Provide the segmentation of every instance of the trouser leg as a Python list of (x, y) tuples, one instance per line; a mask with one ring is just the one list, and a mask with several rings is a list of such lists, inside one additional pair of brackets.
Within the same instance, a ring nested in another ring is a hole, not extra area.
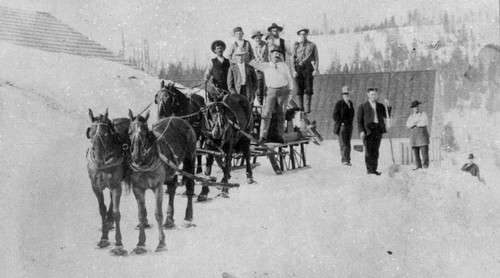
[(429, 164), (429, 145), (420, 147), (423, 161), (423, 166), (424, 168), (428, 168)]
[(420, 156), (420, 147), (412, 147), (413, 155), (414, 155), (415, 163), (416, 168), (422, 168), (422, 164)]
[(276, 92), (276, 88), (268, 88), (267, 97), (266, 97), (262, 113), (261, 125), (260, 130), (260, 137), (263, 138), (267, 138), (268, 132), (269, 127), (270, 125), (272, 114), (277, 104)]

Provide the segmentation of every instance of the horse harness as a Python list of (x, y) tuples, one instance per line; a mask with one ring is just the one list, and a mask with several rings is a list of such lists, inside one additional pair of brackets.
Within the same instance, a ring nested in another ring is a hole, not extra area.
[[(122, 154), (120, 157), (113, 156), (111, 159), (104, 162), (104, 165), (98, 166), (95, 160), (95, 155), (93, 147), (87, 148), (86, 156), (87, 160), (92, 167), (98, 170), (102, 170), (114, 167), (122, 164), (124, 159)], [(106, 126), (110, 129), (111, 136), (116, 136), (116, 134), (108, 123), (99, 122), (91, 124), (97, 127), (96, 133), (92, 139), (93, 143), (97, 136), (100, 140), (104, 147), (105, 154), (109, 152), (108, 149), (110, 145), (114, 138), (108, 141), (108, 144), (105, 144), (104, 141), (99, 132), (101, 126)], [(128, 149), (128, 145), (124, 144), (123, 146), (123, 150)], [(87, 130), (87, 136), (89, 136), (89, 130)]]

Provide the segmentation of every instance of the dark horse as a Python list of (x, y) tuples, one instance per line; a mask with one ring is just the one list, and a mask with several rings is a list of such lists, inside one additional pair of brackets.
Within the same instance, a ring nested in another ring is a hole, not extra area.
[[(121, 182), (128, 184), (128, 162), (126, 149), (128, 145), (128, 137), (126, 133), (129, 123), (127, 119), (114, 119), (115, 123), (120, 122), (119, 128), (116, 128), (112, 121), (108, 120), (108, 112), (107, 108), (105, 114), (94, 117), (92, 112), (89, 108), (89, 116), (92, 123), (91, 127), (87, 129), (87, 136), (91, 142), (91, 146), (87, 152), (87, 156), (88, 162), (87, 167), (92, 186), (93, 191), (97, 198), (102, 222), (102, 235), (97, 247), (104, 248), (110, 245), (108, 237), (108, 234), (113, 225), (113, 220), (116, 224), (115, 242), (115, 248), (110, 251), (116, 255), (124, 255), (128, 252), (123, 249), (120, 221), (121, 216), (119, 209), (122, 191)], [(106, 212), (103, 191), (106, 187), (110, 190), (111, 200), (108, 213)]]
[[(165, 82), (162, 80), (160, 91), (155, 96), (155, 103), (158, 104), (158, 120), (166, 117), (175, 116), (180, 117), (188, 122), (194, 129), (200, 148), (203, 146), (204, 141), (204, 137), (202, 133), (202, 127), (204, 123), (204, 118), (202, 113), (202, 108), (205, 107), (205, 99), (201, 96), (194, 94), (190, 97), (183, 93), (177, 88), (176, 88), (174, 83), (170, 83), (165, 86)], [(202, 172), (202, 155), (197, 155), (197, 166), (196, 172), (198, 173)]]
[[(165, 237), (162, 227), (163, 185), (165, 181), (168, 187), (169, 199), (166, 219), (163, 228), (174, 228), (174, 200), (177, 183), (175, 174), (179, 164), (183, 163), (183, 170), (193, 175), (194, 169), (196, 146), (196, 136), (191, 126), (181, 119), (176, 117), (169, 117), (161, 120), (153, 125), (152, 131), (148, 129), (147, 123), (149, 111), (144, 118), (138, 114), (135, 118), (129, 109), (129, 117), (131, 121), (129, 132), (131, 143), (131, 167), (132, 171), (131, 180), (133, 191), (137, 201), (139, 210), (139, 242), (133, 252), (140, 254), (147, 252), (145, 248), (146, 237), (145, 232), (147, 212), (145, 205), (145, 192), (148, 188), (153, 190), (156, 198), (156, 206), (155, 217), (158, 224), (159, 234), (159, 242), (156, 252), (166, 251)], [(194, 181), (188, 179), (186, 183), (188, 203), (184, 220), (191, 222), (193, 218), (192, 197), (194, 193)], [(174, 167), (167, 165), (171, 163)]]
[[(208, 106), (209, 117), (211, 120), (211, 128), (207, 135), (207, 149), (218, 150), (222, 150), (224, 154), (224, 158), (216, 157), (217, 162), (223, 171), (224, 175), (221, 181), (223, 183), (227, 183), (231, 177), (230, 173), (233, 153), (242, 153), (246, 166), (247, 183), (254, 183), (253, 176), (250, 160), (250, 139), (242, 134), (239, 129), (248, 134), (252, 133), (253, 125), (251, 106), (245, 96), (238, 94), (230, 94), (224, 98), (222, 102), (214, 102)], [(206, 200), (210, 189), (204, 185), (198, 198), (200, 202)], [(207, 172), (210, 173), (213, 162), (212, 160), (207, 159)], [(223, 197), (228, 197), (228, 189), (225, 187), (220, 195)]]

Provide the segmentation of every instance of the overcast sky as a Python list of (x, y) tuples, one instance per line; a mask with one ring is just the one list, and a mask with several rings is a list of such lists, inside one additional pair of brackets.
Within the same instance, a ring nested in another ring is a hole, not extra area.
[(500, 3), (496, 0), (329, 0), (314, 1), (281, 0), (268, 1), (260, 0), (223, 0), (136, 0), (132, 1), (116, 0), (98, 0), (94, 1), (76, 0), (43, 1), (39, 0), (0, 0), (1, 5), (17, 8), (50, 12), (60, 20), (116, 52), (120, 49), (122, 28), (127, 41), (142, 41), (145, 37), (154, 45), (161, 45), (163, 60), (178, 60), (184, 55), (192, 57), (192, 52), (206, 46), (208, 56), (211, 42), (216, 39), (229, 39), (235, 26), (242, 26), (248, 39), (253, 30), (264, 30), (273, 22), (286, 27), (282, 36), (292, 41), (296, 39), (295, 31), (301, 27), (318, 28), (322, 26), (324, 13), (326, 13), (330, 27), (337, 29), (341, 26), (378, 22), (389, 16), (405, 17), (408, 10), (416, 8), (428, 15), (447, 10), (451, 13), (461, 13), (466, 10), (485, 11), (498, 10)]

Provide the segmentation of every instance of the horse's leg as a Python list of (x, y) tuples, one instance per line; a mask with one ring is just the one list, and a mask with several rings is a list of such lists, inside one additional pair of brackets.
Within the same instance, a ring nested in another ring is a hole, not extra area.
[[(210, 176), (212, 167), (214, 160), (214, 156), (209, 154), (206, 157), (205, 173), (203, 173), (207, 176)], [(202, 202), (207, 200), (209, 191), (210, 191), (208, 186), (202, 186), (202, 189), (197, 199), (198, 202)]]
[(250, 158), (251, 160), (250, 149), (250, 142), (246, 143), (245, 141), (243, 149), (243, 156), (245, 160), (246, 166), (247, 184), (251, 184), (255, 182), (253, 178), (253, 171), (251, 165)]
[[(223, 177), (221, 181), (221, 183), (227, 183), (231, 177), (230, 175), (231, 167), (232, 150), (230, 149), (224, 149), (224, 151), (225, 155), (224, 160), (222, 158), (218, 157), (216, 159), (217, 162), (223, 171)], [(228, 198), (228, 189), (229, 188), (226, 187), (222, 188), (222, 192), (217, 196), (220, 196), (226, 198)]]
[[(185, 214), (185, 218), (184, 220), (189, 222), (190, 223), (193, 219), (193, 209), (192, 200), (194, 193), (194, 180), (189, 178), (186, 178), (186, 183), (185, 183), (188, 202), (187, 203)], [(194, 163), (195, 165), (194, 157), (192, 157), (184, 160), (184, 170), (189, 173), (194, 174), (195, 167)], [(187, 224), (187, 228), (191, 226), (191, 224)]]
[(168, 179), (166, 183), (167, 185), (167, 192), (169, 196), (169, 200), (167, 210), (167, 214), (165, 222), (163, 225), (163, 228), (168, 229), (170, 229), (175, 228), (174, 211), (174, 203), (175, 193), (177, 185), (177, 182), (175, 178), (169, 177), (169, 181)]
[(120, 201), (122, 192), (121, 186), (119, 181), (115, 186), (115, 188), (111, 190), (111, 194), (113, 206), (113, 215), (115, 222), (116, 227), (115, 236), (115, 248), (110, 251), (115, 255), (121, 256), (127, 254), (127, 251), (123, 249), (121, 230), (120, 226), (121, 214), (119, 209), (120, 205)]
[(145, 204), (145, 190), (134, 184), (133, 187), (133, 191), (137, 202), (138, 208), (139, 230), (139, 240), (136, 247), (133, 252), (137, 254), (142, 254), (147, 252), (145, 245), (146, 240), (145, 227), (147, 223), (146, 220), (147, 216), (147, 212)]
[(106, 221), (110, 230), (112, 230), (114, 228), (114, 224), (113, 209), (112, 195), (111, 190), (109, 194), (110, 196), (110, 204), (107, 213), (106, 217)]
[[(202, 155), (197, 155), (196, 160), (197, 158), (196, 174), (202, 173), (203, 172), (202, 161)], [(202, 138), (200, 138), (197, 143), (199, 148), (203, 148), (203, 144), (204, 142)]]
[(97, 186), (92, 186), (93, 191), (97, 198), (99, 207), (99, 211), (101, 216), (102, 226), (102, 234), (100, 242), (96, 245), (100, 248), (104, 248), (110, 245), (108, 236), (109, 232), (109, 226), (107, 225), (106, 218), (106, 206), (104, 200), (104, 195), (101, 189)]
[(159, 243), (155, 251), (156, 252), (166, 251), (165, 236), (162, 225), (163, 217), (162, 207), (163, 201), (163, 177), (154, 191), (156, 201), (155, 216), (157, 222), (159, 233)]

